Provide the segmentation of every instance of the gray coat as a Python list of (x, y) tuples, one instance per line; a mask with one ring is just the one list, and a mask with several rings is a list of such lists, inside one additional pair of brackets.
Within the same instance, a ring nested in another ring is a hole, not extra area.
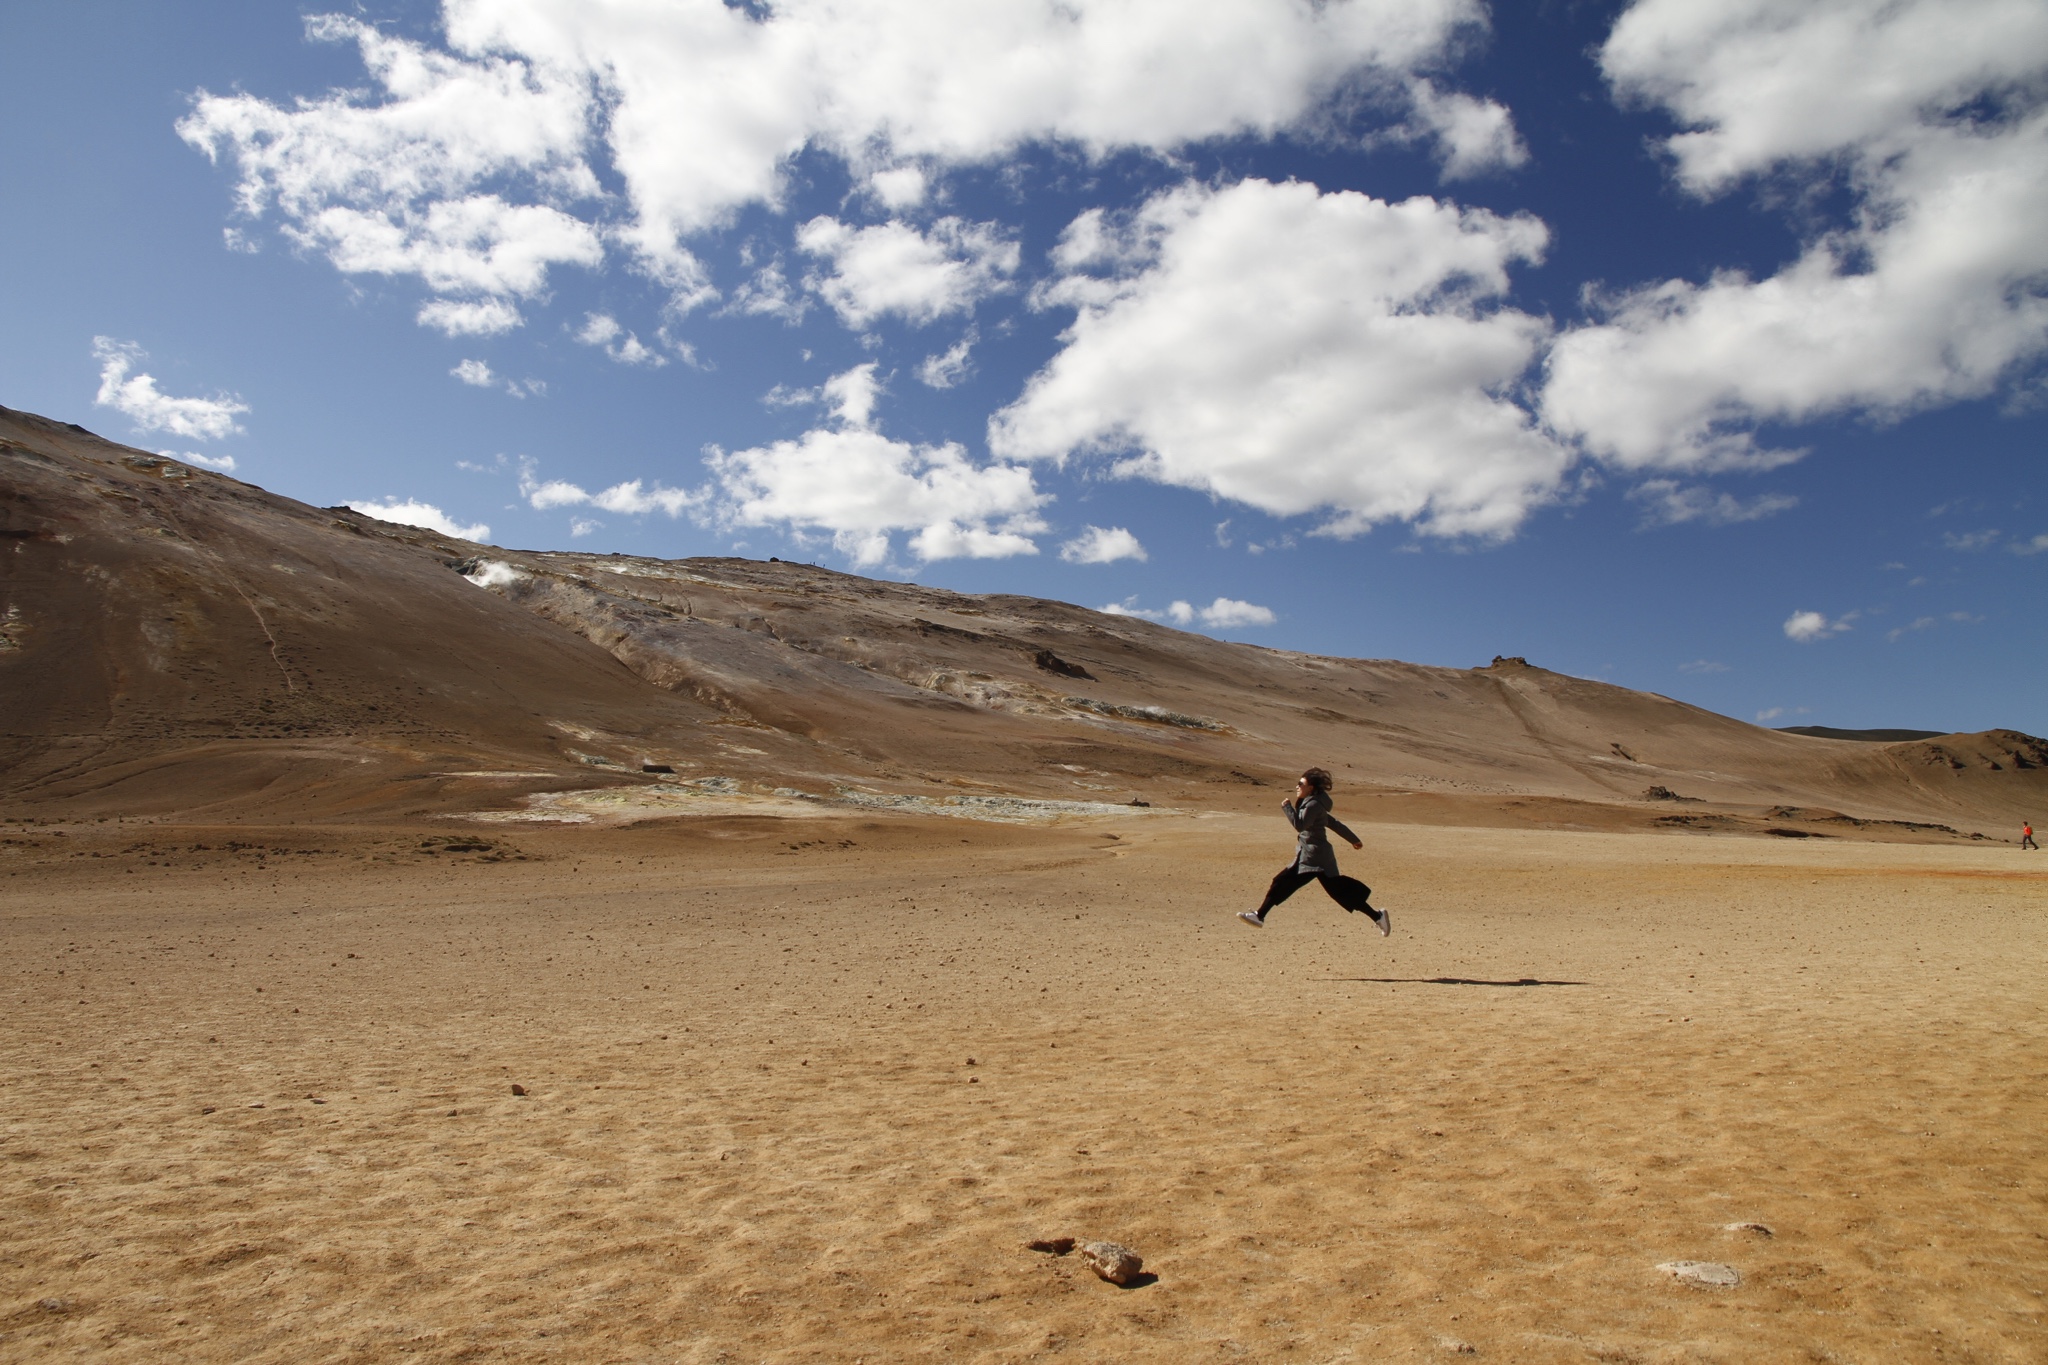
[(1302, 873), (1335, 875), (1338, 871), (1336, 857), (1327, 832), (1332, 830), (1350, 842), (1358, 842), (1353, 832), (1333, 816), (1331, 798), (1322, 791), (1313, 791), (1298, 805), (1291, 800), (1283, 802), (1283, 809), (1298, 834), (1295, 870)]

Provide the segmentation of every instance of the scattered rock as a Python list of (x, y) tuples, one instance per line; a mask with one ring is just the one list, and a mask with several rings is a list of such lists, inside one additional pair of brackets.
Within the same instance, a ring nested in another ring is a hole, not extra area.
[(1134, 799), (1128, 804), (1133, 807), (1147, 808), (1152, 804), (1148, 801), (1139, 799)]
[(1661, 785), (1654, 785), (1644, 790), (1642, 799), (1654, 801), (1697, 802), (1702, 798), (1687, 797), (1680, 795)]
[(1062, 1256), (1072, 1251), (1076, 1244), (1076, 1239), (1069, 1237), (1058, 1237), (1032, 1240), (1026, 1243), (1026, 1248), (1030, 1250)]
[(38, 1307), (44, 1311), (55, 1314), (63, 1314), (72, 1310), (73, 1304), (71, 1300), (60, 1297), (46, 1297), (38, 1301)]
[(1764, 1223), (1752, 1221), (1738, 1221), (1724, 1225), (1724, 1231), (1753, 1233), (1766, 1237), (1771, 1237), (1775, 1235), (1773, 1229)]
[(515, 1083), (511, 1085), (511, 1092), (514, 1096), (521, 1097), (525, 1097), (529, 1093), (526, 1088), (522, 1085)]
[(1143, 1259), (1128, 1247), (1108, 1242), (1087, 1242), (1079, 1244), (1078, 1249), (1085, 1264), (1103, 1280), (1122, 1286), (1131, 1284), (1142, 1272)]
[(1725, 1264), (1687, 1260), (1659, 1263), (1656, 1269), (1687, 1283), (1717, 1287), (1731, 1287), (1740, 1284), (1741, 1276), (1735, 1268)]
[(673, 765), (649, 762), (642, 762), (640, 771), (647, 774), (664, 774), (673, 775), (675, 771)]
[(1453, 1354), (1469, 1355), (1477, 1354), (1477, 1347), (1471, 1343), (1455, 1337), (1445, 1336), (1439, 1336), (1436, 1343), (1440, 1350)]

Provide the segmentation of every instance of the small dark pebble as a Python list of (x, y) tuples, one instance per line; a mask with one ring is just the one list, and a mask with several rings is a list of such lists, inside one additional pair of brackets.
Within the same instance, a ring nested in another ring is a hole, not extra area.
[(526, 1088), (519, 1084), (515, 1083), (511, 1085), (511, 1092), (514, 1096), (523, 1097), (528, 1095)]

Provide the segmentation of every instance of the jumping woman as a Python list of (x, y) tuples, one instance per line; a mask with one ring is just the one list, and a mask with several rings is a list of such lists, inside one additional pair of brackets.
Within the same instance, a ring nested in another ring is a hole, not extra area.
[(1295, 861), (1275, 875), (1261, 904), (1254, 910), (1239, 912), (1239, 918), (1254, 927), (1264, 927), (1267, 912), (1312, 880), (1319, 881), (1330, 897), (1346, 910), (1367, 914), (1385, 937), (1391, 933), (1390, 913), (1369, 906), (1370, 888), (1355, 879), (1341, 875), (1326, 831), (1333, 830), (1358, 850), (1363, 843), (1332, 814), (1331, 774), (1320, 767), (1311, 767), (1300, 776), (1294, 798), (1283, 801), (1282, 808), (1298, 836)]

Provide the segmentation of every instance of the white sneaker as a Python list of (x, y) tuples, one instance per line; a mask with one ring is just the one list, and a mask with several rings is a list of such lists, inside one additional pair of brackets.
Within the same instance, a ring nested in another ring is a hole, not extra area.
[(1239, 912), (1237, 918), (1256, 928), (1264, 928), (1264, 921), (1255, 911), (1248, 911)]
[(1382, 937), (1390, 937), (1391, 929), (1391, 912), (1381, 907), (1377, 912), (1376, 924)]

